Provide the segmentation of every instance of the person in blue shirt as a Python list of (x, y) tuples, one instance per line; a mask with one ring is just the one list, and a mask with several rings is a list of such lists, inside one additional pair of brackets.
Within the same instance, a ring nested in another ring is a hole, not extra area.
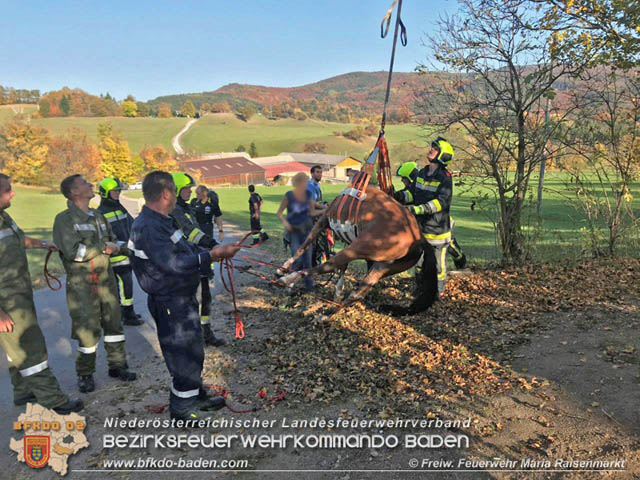
[(322, 195), (322, 191), (320, 185), (322, 179), (323, 171), (321, 165), (315, 165), (310, 169), (311, 177), (308, 182), (307, 189), (311, 195), (311, 198), (317, 203), (321, 205), (323, 201)]
[[(319, 212), (317, 216), (313, 216), (312, 218), (313, 224), (317, 221), (319, 217), (326, 209), (326, 207), (323, 203), (323, 198), (320, 184), (323, 174), (322, 166), (316, 165), (310, 169), (311, 177), (308, 182), (307, 186), (307, 190), (311, 196), (311, 200), (315, 201)], [(319, 252), (323, 251), (323, 247), (327, 248), (327, 243), (326, 232), (321, 232), (318, 236), (313, 244), (310, 248), (312, 258), (311, 263), (314, 268), (320, 261), (317, 257), (322, 256)]]
[(141, 288), (148, 294), (148, 308), (156, 323), (158, 337), (164, 359), (172, 378), (170, 398), (170, 418), (187, 421), (198, 421), (198, 410), (215, 410), (223, 407), (225, 402), (223, 397), (209, 398), (202, 384), (202, 370), (204, 358), (204, 345), (196, 294), (201, 275), (208, 275), (211, 270), (211, 263), (226, 258), (231, 258), (242, 247), (235, 245), (218, 245), (209, 250), (188, 241), (175, 219), (170, 216), (176, 205), (177, 200), (176, 187), (172, 175), (166, 172), (156, 171), (148, 174), (144, 179), (142, 188), (145, 204), (140, 214), (133, 223), (128, 248), (132, 252), (131, 263)]
[[(292, 179), (292, 184), (294, 189), (286, 193), (277, 212), (278, 216), (282, 222), (289, 237), (292, 257), (306, 239), (313, 227), (312, 216), (322, 213), (322, 208), (313, 200), (312, 196), (307, 187), (309, 177), (304, 172), (299, 172)], [(308, 248), (303, 255), (296, 260), (292, 267), (292, 271), (311, 268), (311, 257), (312, 253), (311, 248)], [(305, 279), (305, 289), (309, 291), (313, 290), (314, 286), (312, 277), (308, 275)], [(287, 212), (286, 219), (283, 213), (286, 208)]]

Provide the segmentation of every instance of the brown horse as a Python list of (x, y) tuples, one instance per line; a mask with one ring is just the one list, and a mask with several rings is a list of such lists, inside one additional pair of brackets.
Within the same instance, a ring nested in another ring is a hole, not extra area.
[[(317, 222), (306, 240), (292, 257), (284, 263), (283, 269), (288, 269), (313, 243), (320, 232), (328, 227), (334, 232), (336, 238), (344, 241), (347, 245), (344, 249), (323, 264), (305, 271), (292, 272), (280, 279), (281, 284), (291, 285), (299, 279), (309, 275), (322, 274), (339, 271), (340, 277), (336, 287), (336, 297), (341, 298), (345, 270), (351, 261), (361, 259), (367, 260), (368, 272), (356, 290), (349, 297), (347, 304), (363, 299), (368, 292), (381, 278), (405, 271), (416, 265), (425, 250), (431, 248), (423, 239), (415, 216), (389, 195), (375, 186), (368, 185), (359, 201), (361, 205), (356, 210), (355, 222), (349, 220), (350, 210), (339, 207), (341, 195), (336, 198)], [(429, 307), (434, 302), (437, 292), (437, 281), (434, 255), (426, 252), (418, 281), (418, 295), (411, 308), (412, 311), (421, 311)]]

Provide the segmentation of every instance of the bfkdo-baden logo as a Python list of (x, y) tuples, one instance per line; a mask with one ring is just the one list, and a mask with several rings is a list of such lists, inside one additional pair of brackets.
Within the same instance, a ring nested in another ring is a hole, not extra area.
[(68, 471), (68, 457), (89, 446), (87, 439), (84, 433), (86, 426), (85, 418), (75, 413), (67, 415), (60, 415), (40, 405), (28, 403), (25, 411), (14, 424), (14, 432), (24, 432), (22, 439), (10, 438), (10, 449), (17, 453), (17, 460), (24, 463), (32, 468), (42, 468), (48, 466), (61, 475), (66, 475)]
[(50, 456), (50, 437), (42, 435), (26, 435), (23, 437), (24, 449), (24, 457), (26, 464), (33, 468), (42, 468), (48, 463)]

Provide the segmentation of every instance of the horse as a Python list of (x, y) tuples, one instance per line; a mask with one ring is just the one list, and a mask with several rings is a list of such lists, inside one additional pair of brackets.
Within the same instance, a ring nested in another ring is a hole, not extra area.
[[(293, 285), (296, 281), (309, 275), (323, 274), (339, 271), (340, 276), (335, 288), (335, 298), (341, 300), (344, 283), (344, 275), (349, 263), (355, 260), (362, 259), (366, 260), (368, 268), (367, 274), (346, 301), (346, 306), (362, 300), (373, 286), (382, 278), (405, 271), (415, 266), (424, 254), (423, 263), (416, 278), (417, 282), (417, 297), (406, 313), (415, 313), (425, 310), (433, 304), (437, 296), (437, 279), (435, 257), (428, 249), (433, 248), (424, 240), (415, 216), (387, 193), (367, 182), (363, 190), (354, 189), (355, 180), (351, 187), (346, 189), (333, 201), (315, 224), (306, 240), (289, 260), (283, 264), (280, 271), (288, 271), (291, 266), (314, 242), (319, 233), (329, 227), (337, 239), (341, 240), (348, 246), (324, 263), (308, 270), (291, 272), (281, 277), (279, 282), (286, 285)], [(343, 199), (349, 195), (354, 202), (359, 202), (355, 209), (345, 208)], [(396, 307), (388, 306), (395, 312), (402, 310)]]

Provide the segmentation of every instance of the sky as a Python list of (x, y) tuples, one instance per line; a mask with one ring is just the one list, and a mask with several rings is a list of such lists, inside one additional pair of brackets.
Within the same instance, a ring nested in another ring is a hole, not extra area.
[[(26, 89), (55, 90), (64, 86), (81, 88), (93, 94), (108, 93), (120, 99), (131, 93), (141, 101), (163, 95), (214, 90), (228, 83), (239, 83), (286, 87), (302, 85), (347, 72), (384, 70), (388, 69), (392, 31), (384, 41), (379, 37), (380, 21), (393, 0), (209, 0), (193, 1), (189, 0), (31, 1), (20, 2), (0, 0), (0, 85)], [(403, 0), (402, 19), (408, 30), (409, 45), (396, 53), (396, 71), (411, 71), (431, 55), (423, 40), (440, 14), (453, 13), (456, 8), (456, 0)]]

